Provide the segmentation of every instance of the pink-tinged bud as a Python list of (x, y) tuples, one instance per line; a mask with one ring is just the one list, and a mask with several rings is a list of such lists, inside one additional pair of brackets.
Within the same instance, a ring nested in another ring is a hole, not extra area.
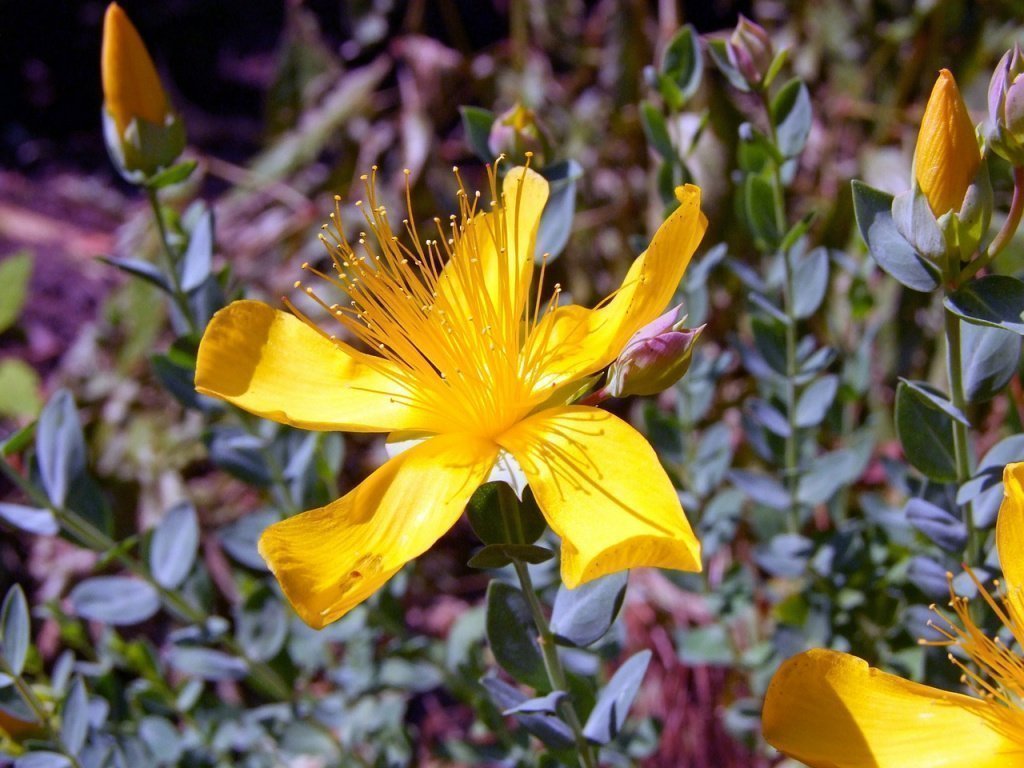
[(682, 327), (686, 319), (681, 305), (670, 310), (635, 333), (627, 343), (609, 370), (608, 381), (604, 389), (611, 397), (622, 397), (630, 395), (650, 395), (658, 393), (672, 386), (684, 376), (690, 365), (693, 348), (704, 327), (689, 329)]
[(770, 68), (774, 57), (773, 47), (769, 36), (765, 29), (741, 14), (737, 25), (726, 43), (726, 49), (730, 63), (739, 71), (750, 86), (755, 87), (762, 83)]
[(989, 86), (988, 97), (988, 123), (986, 130), (989, 146), (998, 154), (1015, 166), (1024, 166), (1024, 55), (1016, 44), (1013, 49), (1006, 52), (995, 69)]
[(504, 155), (514, 164), (524, 164), (528, 152), (532, 154), (531, 165), (542, 168), (546, 161), (549, 147), (546, 132), (540, 124), (535, 113), (518, 102), (514, 107), (499, 115), (492, 125), (488, 140), (488, 147), (495, 156)]

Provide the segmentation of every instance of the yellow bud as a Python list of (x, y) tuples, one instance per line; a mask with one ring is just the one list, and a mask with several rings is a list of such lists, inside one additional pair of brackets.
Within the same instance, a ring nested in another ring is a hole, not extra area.
[(105, 12), (101, 59), (101, 71), (105, 105), (117, 128), (118, 133), (122, 136), (133, 119), (141, 119), (157, 125), (163, 125), (170, 109), (152, 60), (136, 29), (117, 3), (111, 3)]
[(948, 70), (942, 69), (934, 86), (923, 117), (914, 156), (914, 172), (916, 180), (936, 217), (940, 217), (950, 211), (959, 211), (967, 191), (979, 168), (981, 156), (973, 125), (953, 76)]

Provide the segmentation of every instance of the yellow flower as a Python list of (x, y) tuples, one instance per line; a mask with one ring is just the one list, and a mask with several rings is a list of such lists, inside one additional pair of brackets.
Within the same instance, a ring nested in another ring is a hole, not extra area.
[[(768, 743), (813, 768), (1021, 768), (1024, 764), (1024, 658), (1001, 638), (991, 639), (971, 620), (966, 599), (954, 596), (951, 605), (960, 623), (944, 622), (949, 645), (957, 645), (973, 664), (969, 665), (950, 655), (950, 660), (963, 671), (963, 679), (976, 696), (953, 693), (914, 683), (873, 668), (854, 656), (822, 649), (813, 650), (788, 660), (776, 673), (768, 689), (763, 714), (763, 731)], [(1024, 640), (1024, 462), (1007, 466), (1004, 473), (1005, 498), (999, 512), (996, 535), (997, 546), (1005, 578), (1005, 596), (998, 600), (978, 585), (981, 593), (1019, 646)]]
[(119, 136), (123, 135), (133, 119), (141, 119), (156, 125), (163, 125), (171, 111), (152, 60), (136, 29), (117, 3), (111, 3), (105, 12), (101, 58), (101, 70), (105, 107), (113, 119)]
[(952, 74), (948, 70), (942, 69), (931, 93), (921, 124), (914, 156), (914, 176), (934, 215), (940, 217), (950, 211), (958, 212), (962, 206), (966, 193), (980, 166), (981, 154), (972, 122)]
[(323, 237), (334, 265), (329, 274), (303, 265), (342, 293), (343, 303), (326, 304), (308, 287), (305, 291), (368, 351), (361, 351), (322, 330), (293, 307), (294, 316), (254, 301), (237, 301), (215, 315), (204, 335), (198, 357), (196, 388), (255, 414), (306, 429), (396, 433), (427, 438), (393, 458), (340, 500), (275, 524), (262, 535), (259, 548), (297, 612), (310, 625), (323, 628), (369, 596), (406, 563), (426, 550), (457, 521), (474, 490), (511, 457), (520, 465), (550, 526), (562, 539), (562, 578), (569, 588), (614, 571), (643, 565), (700, 571), (699, 545), (682, 511), (677, 494), (651, 446), (631, 426), (606, 411), (569, 403), (586, 381), (610, 364), (633, 333), (659, 315), (668, 303), (706, 227), (696, 186), (679, 188), (680, 206), (656, 232), (648, 250), (634, 261), (621, 288), (597, 309), (558, 305), (559, 286), (545, 305), (531, 289), (537, 228), (548, 194), (547, 182), (533, 171), (518, 167), (507, 174), (501, 195), (491, 174), (491, 211), (478, 213), (479, 197), (467, 194), (459, 181), (460, 215), (436, 222), (432, 237), (423, 237), (409, 213), (396, 234), (369, 178), (362, 207), (369, 232), (350, 245), (341, 230), (338, 206)]

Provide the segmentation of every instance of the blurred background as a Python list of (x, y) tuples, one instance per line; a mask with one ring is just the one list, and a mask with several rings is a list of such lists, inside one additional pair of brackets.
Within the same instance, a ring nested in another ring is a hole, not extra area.
[[(122, 4), (148, 46), (171, 100), (184, 119), (196, 174), (166, 195), (171, 208), (200, 197), (213, 208), (216, 224), (215, 268), (230, 266), (235, 284), (274, 303), (292, 286), (303, 260), (319, 253), (316, 234), (338, 193), (347, 199), (358, 175), (377, 163), (385, 198), (395, 199), (410, 169), (415, 207), (425, 221), (454, 209), (453, 164), (461, 167), (470, 187), (484, 185), (483, 159), (460, 108), (470, 105), (501, 114), (520, 103), (532, 109), (546, 137), (544, 164), (579, 163), (570, 240), (550, 270), (576, 302), (590, 305), (614, 287), (663, 216), (665, 180), (641, 118), (641, 104), (655, 97), (648, 72), (683, 23), (712, 38), (727, 35), (742, 13), (764, 26), (810, 91), (814, 116), (806, 148), (792, 169), (790, 220), (813, 212), (813, 244), (864, 258), (855, 233), (848, 183), (855, 177), (892, 192), (907, 188), (917, 120), (939, 67), (953, 67), (972, 113), (981, 118), (990, 68), (1017, 35), (1021, 2), (937, 0), (716, 0), (561, 0), (515, 3), (487, 0), (219, 2), (126, 0)], [(57, 386), (73, 389), (86, 422), (92, 468), (109, 494), (117, 533), (127, 536), (152, 525), (187, 484), (205, 529), (227, 527), (261, 507), (258, 493), (212, 468), (203, 448), (203, 423), (159, 386), (148, 361), (169, 344), (166, 309), (144, 282), (128, 279), (97, 256), (148, 258), (158, 249), (145, 199), (113, 170), (102, 141), (99, 60), (103, 1), (5, 1), (0, 14), (0, 260), (21, 258), (30, 266), (23, 294), (2, 300), (19, 306), (17, 320), (0, 329), (0, 361), (13, 361), (0, 377), (0, 438), (32, 418)], [(676, 628), (707, 625), (738, 594), (773, 628), (778, 594), (746, 582), (710, 608), (685, 585), (653, 571), (634, 578), (624, 616), (628, 649), (654, 648), (656, 659), (637, 708), (658, 722), (639, 761), (646, 766), (713, 768), (763, 766), (776, 760), (758, 739), (756, 700), (775, 659), (751, 629), (742, 665), (721, 658), (721, 637), (711, 634), (683, 648)], [(835, 289), (847, 307), (809, 320), (810, 333), (833, 340), (843, 353), (867, 355), (866, 394), (830, 426), (833, 436), (868, 422), (869, 410), (891, 408), (896, 375), (927, 374), (937, 334), (923, 322), (928, 297), (894, 294), (863, 277), (842, 276)], [(708, 63), (687, 107), (668, 114), (672, 137), (687, 148), (687, 174), (702, 187), (710, 228), (698, 256), (723, 242), (739, 265), (756, 259), (735, 191), (739, 128), (753, 104)], [(473, 536), (464, 524), (426, 557), (405, 607), (403, 637), (447, 638), (454, 620), (482, 597), (487, 577), (463, 565)], [(64, 540), (5, 534), (0, 543), (0, 589), (19, 582), (41, 602), (57, 600), (96, 560)], [(465, 737), (472, 714), (437, 686), (410, 692), (400, 721), (418, 733), (412, 764), (430, 764), (436, 745)], [(751, 332), (739, 319), (744, 276), (739, 269), (718, 271), (707, 292), (705, 345), (723, 351)], [(853, 609), (843, 617), (853, 649), (881, 648), (906, 601), (903, 594), (882, 596), (868, 622)], [(701, 424), (738, 423), (738, 407), (757, 385), (734, 361), (723, 364), (714, 401)], [(356, 435), (347, 439), (338, 484), (349, 487), (382, 461), (378, 443)], [(712, 588), (736, 562), (754, 572), (753, 533), (743, 530), (720, 568), (710, 570)], [(68, 640), (67, 617), (49, 618), (37, 642), (43, 667)], [(884, 426), (877, 452), (859, 482), (874, 490), (886, 482), (886, 456), (898, 451)], [(226, 595), (234, 577), (218, 541), (212, 536), (202, 555)], [(858, 347), (864, 317), (883, 304), (890, 308), (876, 349)], [(866, 584), (907, 553), (893, 543), (891, 559), (856, 572)], [(1008, 173), (992, 171), (998, 208), (1009, 197)], [(894, 652), (916, 651), (912, 631), (900, 629)], [(655, 415), (634, 414), (657, 434)], [(740, 445), (735, 464), (753, 455)], [(671, 439), (658, 449), (674, 457)], [(0, 498), (12, 489), (0, 478)]]

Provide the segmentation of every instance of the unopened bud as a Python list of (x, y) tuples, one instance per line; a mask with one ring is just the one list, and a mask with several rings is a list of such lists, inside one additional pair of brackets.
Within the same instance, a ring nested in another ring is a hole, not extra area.
[(981, 153), (973, 125), (954, 78), (948, 70), (942, 69), (931, 93), (921, 124), (914, 156), (914, 177), (937, 219), (950, 211), (958, 212), (964, 201), (968, 188), (973, 182), (981, 164)]
[(751, 87), (755, 87), (761, 84), (771, 67), (774, 56), (771, 40), (765, 29), (741, 14), (737, 25), (726, 43), (726, 50), (730, 63), (736, 68)]
[(1024, 75), (1024, 55), (1016, 44), (1013, 49), (1006, 52), (995, 69), (989, 86), (988, 97), (988, 115), (987, 136), (989, 144), (994, 151), (1015, 166), (1024, 166)]
[(104, 99), (104, 128), (108, 149), (118, 169), (128, 180), (139, 181), (174, 162), (184, 147), (184, 131), (179, 119), (170, 107), (151, 58), (135, 27), (117, 3), (111, 3), (107, 8), (104, 20), (101, 60), (101, 71)]
[(686, 318), (680, 305), (670, 310), (638, 331), (632, 336), (610, 368), (605, 390), (611, 397), (622, 397), (630, 395), (652, 395), (668, 389), (683, 377), (690, 366), (693, 348), (705, 326), (690, 330), (683, 327)]
[(488, 147), (495, 156), (505, 154), (513, 163), (524, 164), (527, 152), (532, 152), (532, 165), (542, 168), (546, 161), (549, 147), (546, 132), (539, 123), (535, 112), (518, 103), (514, 107), (498, 116), (492, 125), (488, 140)]

